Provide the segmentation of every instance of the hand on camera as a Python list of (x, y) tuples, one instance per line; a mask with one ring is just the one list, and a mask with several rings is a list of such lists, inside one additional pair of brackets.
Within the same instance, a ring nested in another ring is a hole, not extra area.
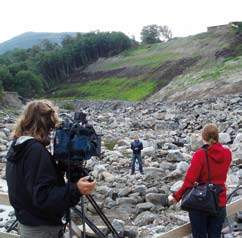
[(168, 201), (169, 205), (171, 205), (175, 203), (176, 203), (176, 201), (172, 194), (171, 193), (168, 197)]
[(91, 195), (89, 194), (93, 193), (96, 183), (96, 181), (89, 182), (89, 176), (85, 176), (85, 177), (79, 179), (77, 183), (78, 190), (79, 190), (82, 195)]

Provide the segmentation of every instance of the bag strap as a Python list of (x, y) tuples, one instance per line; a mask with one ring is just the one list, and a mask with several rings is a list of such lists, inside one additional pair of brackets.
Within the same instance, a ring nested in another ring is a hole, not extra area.
[(208, 170), (208, 180), (209, 184), (213, 184), (211, 182), (210, 169), (208, 157), (208, 153), (206, 148), (203, 148), (203, 149), (205, 153), (206, 158), (206, 162)]

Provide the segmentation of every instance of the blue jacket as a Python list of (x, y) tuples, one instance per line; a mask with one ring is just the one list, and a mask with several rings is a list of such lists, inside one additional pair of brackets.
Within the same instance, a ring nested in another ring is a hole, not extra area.
[[(143, 145), (141, 141), (139, 140), (140, 141), (135, 142), (137, 141), (133, 141), (131, 144), (131, 148), (133, 151), (133, 153), (137, 154), (141, 154), (141, 150), (143, 149)], [(137, 150), (134, 149), (138, 148), (137, 149)]]

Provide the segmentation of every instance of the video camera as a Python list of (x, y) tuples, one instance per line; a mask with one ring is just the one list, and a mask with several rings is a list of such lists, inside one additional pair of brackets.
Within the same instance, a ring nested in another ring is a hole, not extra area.
[(63, 170), (69, 173), (69, 177), (72, 181), (84, 176), (88, 174), (84, 169), (83, 164), (93, 156), (101, 156), (101, 135), (96, 133), (94, 127), (88, 123), (85, 112), (75, 112), (73, 118), (66, 116), (63, 117), (63, 121), (60, 127), (56, 129), (54, 140), (54, 151), (53, 155), (55, 159), (61, 166)]

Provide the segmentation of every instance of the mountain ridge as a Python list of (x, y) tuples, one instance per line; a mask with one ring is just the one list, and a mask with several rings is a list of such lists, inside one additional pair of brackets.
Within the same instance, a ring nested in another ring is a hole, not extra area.
[(49, 32), (35, 32), (29, 31), (31, 32), (26, 32), (16, 36), (8, 40), (1, 43), (0, 44), (0, 55), (3, 54), (8, 51), (16, 49), (25, 49), (30, 48), (35, 45), (39, 45), (43, 40), (50, 40), (50, 42), (60, 44), (63, 39), (66, 35), (74, 36), (78, 33), (74, 32), (61, 32), (57, 33)]

